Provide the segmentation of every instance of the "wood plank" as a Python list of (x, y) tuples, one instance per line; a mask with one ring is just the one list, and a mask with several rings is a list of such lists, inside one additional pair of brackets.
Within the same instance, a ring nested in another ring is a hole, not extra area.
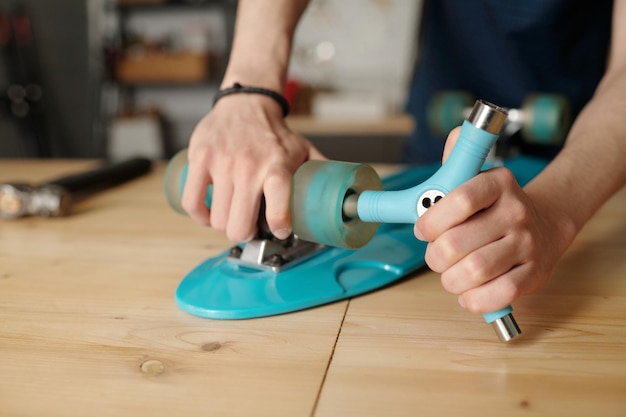
[(626, 189), (622, 189), (589, 223), (560, 262), (550, 282), (538, 294), (522, 298), (515, 303), (515, 315), (524, 333), (521, 338), (509, 344), (499, 342), (489, 325), (459, 307), (454, 298), (441, 288), (438, 275), (427, 270), (390, 288), (351, 300), (315, 415), (317, 417), (340, 416), (524, 416), (626, 416), (626, 255)]
[[(0, 376), (0, 414), (11, 416), (155, 415), (290, 416), (521, 415), (626, 416), (626, 220), (624, 213), (626, 190), (619, 192), (586, 227), (560, 263), (550, 283), (539, 293), (516, 302), (514, 312), (525, 334), (510, 345), (501, 344), (480, 317), (464, 312), (439, 284), (438, 276), (426, 270), (387, 288), (349, 301), (273, 318), (238, 321), (217, 321), (193, 317), (176, 308), (172, 294), (183, 275), (202, 260), (229, 247), (224, 237), (170, 211), (161, 193), (162, 165), (151, 175), (86, 200), (66, 219), (22, 219), (18, 221), (0, 221)], [(0, 161), (0, 181), (25, 178), (39, 181), (91, 165), (88, 161), (5, 161)]]
[[(80, 204), (72, 216), (59, 219), (27, 218), (14, 221), (0, 220), (0, 414), (10, 416), (118, 416), (122, 415), (167, 416), (215, 415), (220, 416), (309, 416), (313, 410), (346, 307), (346, 301), (293, 314), (252, 320), (222, 321), (198, 318), (181, 311), (174, 303), (174, 289), (185, 274), (205, 258), (225, 250), (231, 244), (219, 233), (200, 227), (169, 209), (162, 194), (163, 165), (158, 165), (152, 174), (102, 193)], [(0, 161), (0, 181), (15, 179), (39, 181), (92, 166), (88, 161), (4, 161)]]

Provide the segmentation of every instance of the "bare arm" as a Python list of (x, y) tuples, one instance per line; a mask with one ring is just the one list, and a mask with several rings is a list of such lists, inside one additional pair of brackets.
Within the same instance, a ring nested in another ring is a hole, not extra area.
[[(189, 171), (182, 202), (183, 207), (196, 222), (224, 231), (232, 241), (246, 241), (254, 236), (262, 196), (266, 196), (266, 214), (268, 225), (277, 237), (286, 238), (291, 230), (289, 203), (292, 175), (301, 163), (309, 159), (323, 157), (307, 140), (289, 130), (284, 123), (280, 106), (269, 97), (253, 94), (231, 94), (220, 99), (210, 113), (201, 120), (191, 136), (189, 148)], [(295, 28), (307, 4), (306, 0), (240, 0), (238, 6), (233, 44), (227, 69), (221, 87), (229, 87), (236, 83), (283, 92)], [(212, 205), (210, 211), (204, 206), (205, 192), (208, 183), (213, 185)]]
[(292, 39), (297, 24), (308, 3), (308, 0), (239, 0), (238, 6), (234, 40), (227, 70), (222, 83), (222, 87), (230, 86), (235, 82), (245, 83), (282, 92), (284, 86), (291, 49)]
[[(489, 312), (505, 307), (519, 297), (537, 291), (549, 278), (559, 259), (585, 224), (606, 201), (626, 183), (626, 130), (623, 125), (626, 114), (626, 27), (620, 23), (626, 21), (626, 2), (616, 1), (614, 7), (612, 42), (607, 70), (593, 97), (577, 118), (559, 155), (532, 181), (523, 190), (518, 186), (510, 171), (500, 168), (486, 171), (454, 190), (420, 218), (415, 226), (416, 237), (429, 242), (425, 260), (432, 269), (441, 273), (442, 284), (446, 290), (459, 296), (459, 303), (472, 312)], [(458, 129), (450, 135), (446, 150), (450, 149), (458, 135)]]
[(607, 71), (592, 99), (583, 110), (573, 125), (566, 142), (565, 147), (545, 171), (526, 187), (526, 191), (535, 200), (544, 202), (547, 208), (565, 214), (570, 220), (577, 233), (589, 219), (606, 200), (626, 183), (626, 129), (624, 123), (626, 112), (626, 28), (623, 24), (626, 19), (626, 2), (616, 1), (614, 7), (612, 42)]

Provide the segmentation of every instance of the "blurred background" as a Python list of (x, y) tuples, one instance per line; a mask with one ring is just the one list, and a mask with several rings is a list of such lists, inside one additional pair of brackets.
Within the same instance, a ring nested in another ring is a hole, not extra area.
[[(187, 144), (195, 124), (209, 111), (228, 59), (237, 4), (234, 0), (0, 0), (0, 158), (104, 158), (119, 159), (139, 155), (157, 159), (167, 159)], [(312, 0), (297, 29), (286, 93), (293, 110), (287, 121), (290, 126), (310, 139), (331, 158), (365, 162), (390, 162), (396, 160), (402, 142), (415, 123), (402, 110), (416, 54), (418, 25), (421, 9), (420, 0)]]

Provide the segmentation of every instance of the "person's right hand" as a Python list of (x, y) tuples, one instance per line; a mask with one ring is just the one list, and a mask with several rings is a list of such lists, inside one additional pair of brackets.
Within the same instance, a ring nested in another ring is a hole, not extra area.
[[(239, 242), (249, 241), (256, 235), (261, 198), (265, 195), (266, 215), (267, 224), (275, 237), (282, 239), (287, 238), (291, 232), (290, 196), (293, 175), (300, 165), (310, 159), (326, 159), (306, 138), (291, 131), (285, 124), (280, 106), (270, 98), (262, 95), (241, 93), (228, 95), (220, 99), (209, 113), (199, 122), (191, 136), (188, 152), (189, 169), (182, 199), (183, 208), (195, 222), (225, 232), (230, 241)], [(214, 185), (210, 211), (204, 204), (208, 184)]]

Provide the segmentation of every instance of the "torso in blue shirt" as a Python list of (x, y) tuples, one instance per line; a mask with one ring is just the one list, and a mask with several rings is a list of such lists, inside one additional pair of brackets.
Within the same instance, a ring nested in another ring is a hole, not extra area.
[(425, 0), (418, 58), (406, 110), (416, 118), (416, 129), (408, 139), (404, 154), (405, 162), (418, 163), (440, 162), (445, 138), (432, 136), (426, 121), (426, 113), (429, 102), (435, 93), (447, 90), (465, 90), (477, 97), (505, 107), (518, 108), (529, 93), (561, 93), (567, 95), (574, 117), (591, 97), (605, 70), (611, 29), (612, 0), (470, 0)]

